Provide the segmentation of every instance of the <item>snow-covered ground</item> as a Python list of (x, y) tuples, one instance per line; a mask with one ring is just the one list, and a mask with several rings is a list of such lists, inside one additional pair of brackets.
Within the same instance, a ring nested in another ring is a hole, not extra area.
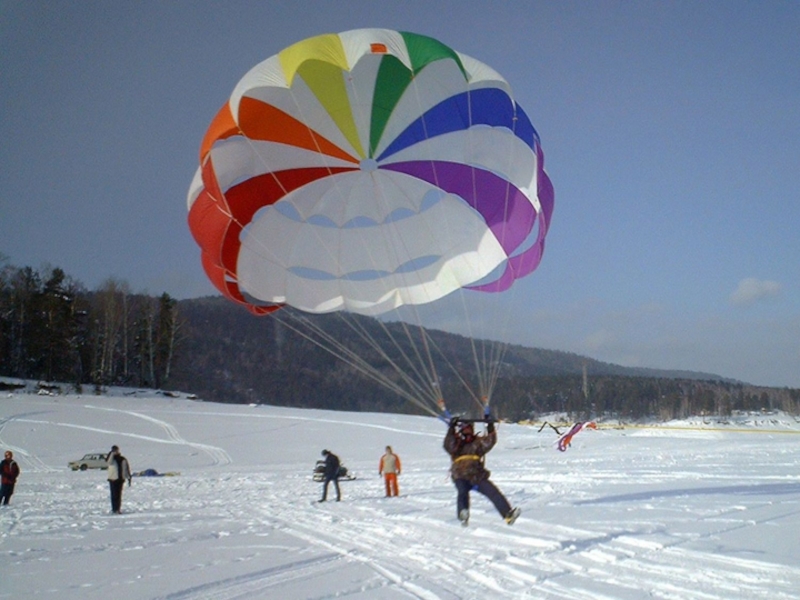
[[(470, 526), (462, 529), (455, 517), (455, 491), (447, 476), (448, 458), (441, 447), (445, 426), (433, 418), (214, 404), (144, 393), (127, 396), (3, 394), (0, 398), (0, 448), (13, 450), (23, 472), (11, 505), (0, 509), (0, 598), (51, 599), (367, 599), (419, 598), (423, 600), (513, 598), (558, 599), (800, 599), (800, 422), (782, 415), (746, 417), (723, 424), (699, 420), (656, 427), (588, 430), (578, 434), (568, 452), (557, 452), (553, 430), (501, 424), (498, 445), (486, 461), (496, 483), (524, 514), (509, 528), (483, 497), (474, 494)], [(136, 477), (124, 491), (122, 515), (111, 515), (108, 488), (103, 471), (70, 472), (66, 463), (90, 452), (106, 451), (117, 443), (136, 472), (148, 468), (180, 474), (166, 477)], [(321, 485), (311, 480), (311, 470), (324, 447), (338, 454), (358, 479), (342, 483), (343, 501), (317, 504)], [(399, 498), (384, 499), (377, 461), (388, 443), (403, 460)]]

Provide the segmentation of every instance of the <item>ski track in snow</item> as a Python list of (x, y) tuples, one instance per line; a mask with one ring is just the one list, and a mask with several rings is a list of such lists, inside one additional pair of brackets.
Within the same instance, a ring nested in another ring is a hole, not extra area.
[[(353, 599), (484, 600), (490, 598), (608, 600), (657, 598), (667, 600), (797, 600), (800, 596), (797, 531), (800, 521), (800, 436), (777, 440), (715, 434), (680, 432), (680, 441), (665, 435), (588, 432), (565, 454), (548, 449), (520, 452), (542, 438), (529, 430), (502, 427), (500, 445), (488, 458), (495, 482), (524, 513), (513, 527), (506, 526), (486, 499), (473, 493), (470, 527), (462, 528), (455, 518), (455, 490), (446, 475), (447, 460), (441, 449), (441, 425), (409, 417), (383, 416), (319, 415), (319, 411), (247, 412), (246, 406), (220, 413), (205, 406), (166, 409), (136, 399), (124, 409), (84, 404), (75, 424), (55, 408), (50, 420), (41, 419), (43, 411), (18, 410), (11, 415), (0, 413), (0, 443), (19, 452), (26, 465), (14, 502), (0, 513), (0, 555), (7, 566), (0, 598), (211, 600), (348, 597)], [(211, 459), (211, 466), (197, 466), (195, 455), (173, 455), (194, 465), (180, 477), (138, 478), (124, 491), (122, 517), (109, 515), (104, 473), (75, 473), (54, 467), (33, 452), (54, 429), (88, 436), (126, 436), (134, 454), (153, 443), (199, 450)], [(374, 474), (341, 483), (343, 502), (316, 503), (321, 486), (309, 477), (321, 438), (339, 434), (337, 451), (355, 471)], [(404, 450), (400, 498), (384, 499), (375, 455), (357, 461), (358, 449), (380, 450), (387, 439)], [(160, 428), (162, 438), (122, 429), (138, 422)], [(301, 466), (286, 458), (309, 439), (313, 440)], [(250, 427), (270, 433), (242, 451)], [(231, 440), (229, 449), (185, 438), (191, 422), (191, 439)], [(426, 424), (417, 439), (407, 437), (420, 423)], [(269, 421), (285, 422), (280, 428), (263, 427)], [(85, 565), (97, 561), (105, 567), (99, 571)]]
[(14, 459), (20, 466), (20, 470), (29, 470), (35, 472), (56, 472), (56, 469), (47, 465), (36, 455), (29, 452), (24, 448), (7, 443), (2, 436), (4, 428), (9, 421), (16, 420), (23, 421), (24, 419), (19, 416), (12, 416), (0, 420), (0, 447), (13, 451)]
[[(146, 415), (132, 411), (86, 405), (86, 409), (112, 412), (127, 415), (153, 423), (159, 427), (165, 432), (167, 439), (137, 434), (129, 432), (74, 424), (26, 418), (22, 416), (13, 416), (0, 422), (0, 436), (6, 421), (15, 420), (22, 423), (43, 424), (56, 427), (72, 428), (99, 433), (110, 434), (124, 438), (133, 438), (151, 442), (184, 445), (202, 451), (210, 457), (213, 466), (222, 466), (229, 465), (233, 462), (229, 454), (224, 449), (206, 444), (188, 441), (181, 436), (176, 427), (165, 421)], [(48, 466), (27, 450), (5, 444), (5, 446), (14, 451), (16, 460), (18, 454), (24, 456), (29, 469), (35, 472), (46, 471), (53, 472), (58, 470)], [(4, 444), (1, 436), (0, 444)]]
[[(179, 434), (177, 428), (165, 421), (155, 418), (151, 416), (128, 410), (124, 410), (87, 405), (86, 408), (97, 410), (101, 410), (125, 414), (151, 422), (159, 426), (167, 435), (168, 439), (172, 442), (189, 446), (200, 450), (206, 453), (212, 460), (213, 466), (230, 465), (233, 461), (225, 450), (221, 448), (204, 444), (187, 441)], [(120, 435), (127, 435), (123, 433)]]
[[(411, 597), (427, 600), (454, 598), (482, 598), (492, 594), (524, 597), (535, 589), (534, 598), (598, 598), (598, 582), (608, 589), (608, 597), (719, 598), (722, 590), (724, 598), (795, 598), (794, 586), (800, 581), (800, 569), (722, 555), (709, 555), (681, 548), (681, 540), (666, 542), (648, 541), (648, 532), (622, 531), (618, 533), (597, 532), (550, 525), (523, 517), (512, 529), (490, 527), (497, 516), (490, 510), (478, 512), (485, 524), (464, 529), (441, 515), (429, 516), (426, 501), (413, 496), (364, 504), (364, 498), (349, 499), (358, 504), (358, 519), (340, 515), (342, 504), (330, 503), (303, 510), (276, 511), (276, 507), (291, 505), (291, 499), (301, 492), (296, 481), (285, 489), (286, 502), (271, 503), (262, 516), (265, 527), (275, 527), (324, 551), (326, 556), (339, 556), (348, 562), (362, 562), (384, 580), (383, 586), (399, 587)], [(246, 579), (247, 589), (265, 589), (280, 584), (271, 573)], [(239, 589), (244, 582), (217, 582), (215, 594), (213, 598), (227, 597), (228, 587)], [(703, 579), (687, 578), (686, 565), (702, 564)], [(454, 547), (443, 550), (440, 539), (454, 537)], [(642, 582), (648, 582), (648, 589), (642, 591)]]
[[(557, 526), (522, 517), (513, 528), (491, 527), (497, 516), (488, 508), (476, 518), (487, 523), (463, 529), (452, 519), (429, 515), (428, 502), (411, 497), (363, 504), (363, 498), (348, 499), (358, 505), (357, 518), (340, 514), (343, 504), (331, 503), (307, 509), (276, 510), (283, 503), (271, 503), (261, 513), (265, 528), (276, 528), (321, 550), (325, 564), (335, 569), (335, 556), (345, 561), (364, 563), (379, 578), (378, 588), (399, 588), (409, 597), (432, 600), (496, 597), (567, 598), (641, 598), (650, 597), (683, 599), (724, 598), (797, 598), (795, 587), (800, 581), (800, 569), (723, 555), (711, 555), (681, 548), (681, 541), (648, 541), (648, 533), (625, 530), (614, 534)], [(232, 598), (259, 590), (278, 589), (290, 578), (285, 568), (250, 573), (246, 577), (216, 582), (200, 591), (193, 588), (167, 598)], [(702, 564), (702, 578), (687, 577), (687, 565)], [(299, 491), (297, 480), (285, 490), (287, 505)], [(452, 538), (453, 546), (442, 549), (441, 538)]]

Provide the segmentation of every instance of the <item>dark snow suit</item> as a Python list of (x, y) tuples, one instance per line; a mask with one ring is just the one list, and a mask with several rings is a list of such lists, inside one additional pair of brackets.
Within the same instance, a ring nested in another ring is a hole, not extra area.
[(338, 502), (341, 498), (340, 489), (338, 479), (340, 468), (340, 462), (338, 457), (334, 454), (326, 450), (325, 457), (323, 493), (320, 501), (326, 501), (329, 482), (333, 482), (336, 490), (336, 499)]
[(108, 479), (109, 483), (111, 504), (113, 513), (117, 514), (121, 513), (122, 490), (126, 479), (130, 487), (132, 477), (127, 459), (119, 453), (112, 453), (107, 456), (108, 472)]
[(16, 481), (20, 472), (18, 465), (12, 458), (5, 458), (0, 464), (0, 472), (1, 476), (0, 485), (0, 502), (4, 505), (8, 505), (13, 494)]
[(474, 489), (486, 496), (493, 504), (499, 513), (505, 518), (511, 513), (511, 506), (496, 486), (489, 480), (490, 472), (484, 466), (484, 455), (490, 451), (496, 443), (497, 437), (493, 423), (489, 422), (487, 434), (482, 436), (474, 436), (470, 439), (464, 439), (455, 431), (455, 422), (450, 425), (444, 441), (444, 449), (451, 455), (451, 476), (457, 489), (457, 516), (463, 510), (468, 510), (470, 505), (469, 492)]

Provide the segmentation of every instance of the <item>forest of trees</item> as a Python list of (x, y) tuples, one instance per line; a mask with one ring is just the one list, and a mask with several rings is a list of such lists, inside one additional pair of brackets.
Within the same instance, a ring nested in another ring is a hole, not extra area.
[[(98, 391), (112, 385), (183, 391), (214, 402), (253, 403), (340, 410), (409, 413), (419, 412), (414, 405), (361, 375), (357, 370), (284, 327), (278, 319), (255, 316), (220, 297), (176, 301), (165, 293), (156, 297), (132, 293), (125, 282), (110, 278), (92, 292), (57, 268), (34, 269), (4, 266), (0, 270), (0, 376), (68, 384), (79, 392), (87, 385)], [(513, 346), (505, 353), (502, 370), (491, 400), (498, 417), (518, 421), (558, 411), (575, 420), (606, 417), (629, 421), (647, 418), (669, 419), (705, 415), (724, 417), (736, 411), (780, 410), (800, 416), (800, 389), (759, 387), (706, 374), (620, 367), (569, 353)], [(443, 349), (448, 363), (467, 365), (471, 351), (467, 338), (441, 332), (429, 332), (437, 347)], [(457, 382), (443, 383), (442, 391), (451, 409), (458, 412), (471, 410)], [(331, 322), (333, 335), (347, 344), (359, 344), (347, 326)], [(379, 365), (381, 359), (365, 350), (364, 357)], [(361, 325), (371, 327), (369, 318)], [(319, 319), (335, 319), (330, 314)]]
[(127, 284), (114, 279), (107, 279), (97, 291), (90, 292), (58, 268), (48, 268), (38, 272), (30, 267), (20, 268), (5, 265), (0, 272), (0, 375), (19, 378), (70, 383), (78, 390), (87, 384), (99, 387), (113, 385), (160, 387), (168, 385), (181, 324), (177, 312), (177, 302), (167, 294), (155, 298), (131, 292)]

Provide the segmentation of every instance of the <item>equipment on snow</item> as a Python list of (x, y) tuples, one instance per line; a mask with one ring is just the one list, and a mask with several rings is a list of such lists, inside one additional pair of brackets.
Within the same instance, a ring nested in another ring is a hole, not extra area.
[[(318, 460), (315, 465), (312, 478), (316, 482), (320, 482), (324, 481), (325, 460)], [(356, 480), (356, 476), (348, 471), (348, 469), (342, 464), (340, 464), (338, 475), (338, 479), (342, 481)]]
[(559, 450), (563, 452), (570, 446), (573, 437), (578, 433), (584, 429), (596, 429), (596, 422), (578, 422), (573, 425), (571, 429), (559, 439), (557, 445)]

